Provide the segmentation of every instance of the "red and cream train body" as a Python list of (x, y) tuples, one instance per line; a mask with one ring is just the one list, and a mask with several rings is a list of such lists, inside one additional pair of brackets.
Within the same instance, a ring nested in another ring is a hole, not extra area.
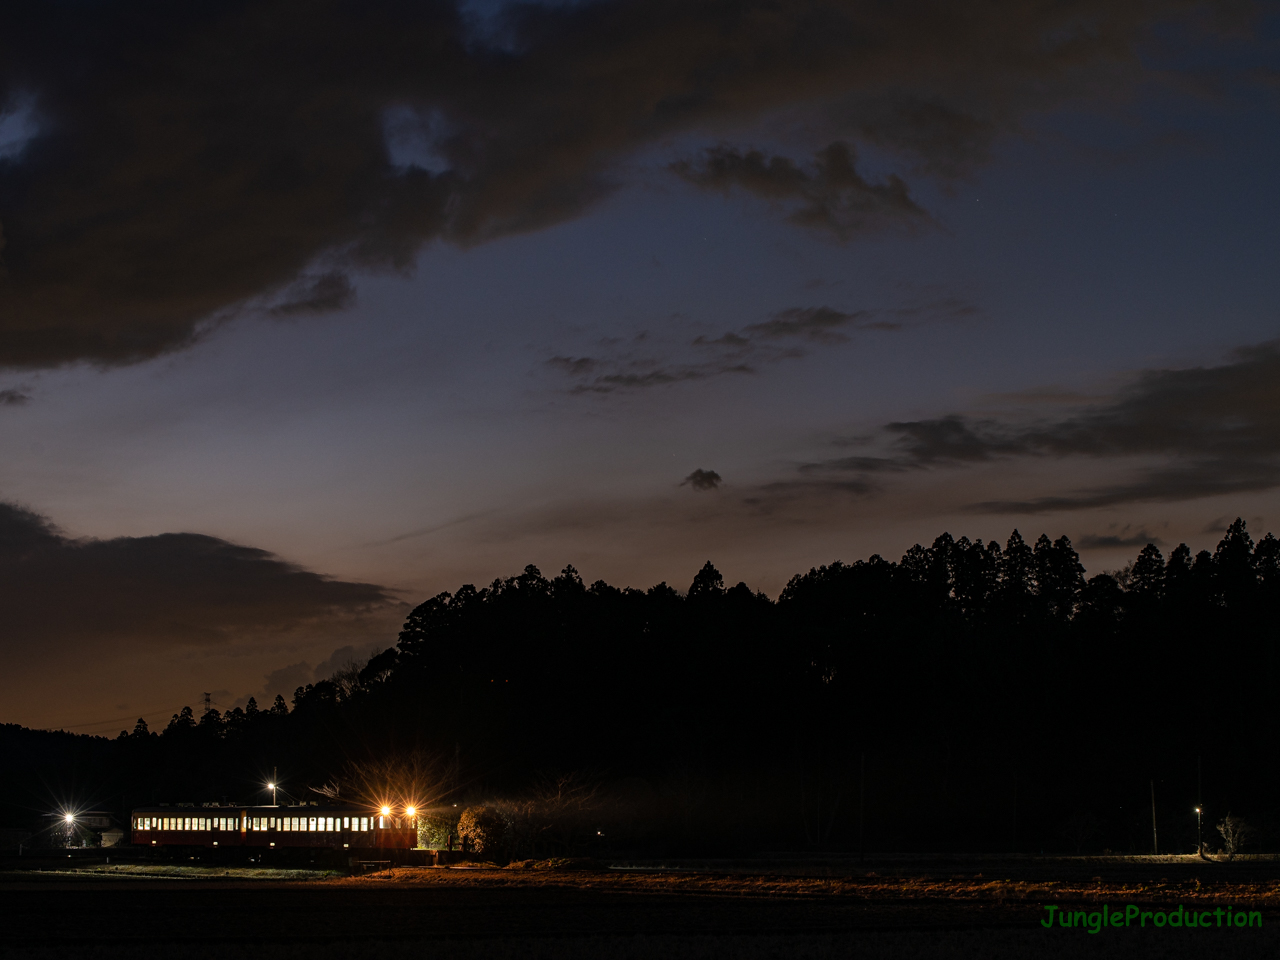
[(407, 814), (395, 815), (355, 805), (322, 807), (306, 806), (161, 806), (136, 808), (131, 817), (132, 844), (144, 846), (175, 846), (220, 848), (235, 847), (268, 848), (388, 849), (416, 847), (418, 841), (415, 817)]

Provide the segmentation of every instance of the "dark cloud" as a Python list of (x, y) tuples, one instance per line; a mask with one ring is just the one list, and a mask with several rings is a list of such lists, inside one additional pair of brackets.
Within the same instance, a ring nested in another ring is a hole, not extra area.
[(1060, 417), (1021, 422), (956, 415), (927, 420), (889, 423), (884, 430), (893, 437), (891, 453), (884, 456), (846, 457), (802, 466), (806, 472), (841, 471), (869, 473), (933, 468), (1016, 458), (1081, 457), (1102, 460), (1141, 458), (1149, 462), (1122, 482), (1033, 499), (988, 501), (972, 505), (975, 512), (1026, 513), (1092, 508), (1144, 501), (1167, 502), (1270, 489), (1280, 486), (1280, 340), (1236, 350), (1225, 365), (1190, 369), (1146, 371), (1109, 400), (1063, 412)]
[[(572, 394), (590, 394), (605, 395), (620, 391), (634, 391), (692, 381), (701, 381), (728, 374), (753, 374), (757, 370), (737, 357), (724, 357), (701, 363), (670, 363), (651, 357), (636, 358), (625, 355), (612, 359), (555, 357), (548, 364), (581, 381), (568, 390)], [(603, 369), (611, 371), (591, 376), (595, 371)]]
[(977, 304), (963, 297), (952, 295), (912, 303), (885, 311), (887, 315), (893, 317), (898, 323), (910, 320), (963, 320), (978, 316), (982, 312)]
[(599, 361), (590, 357), (578, 357), (556, 356), (548, 359), (547, 364), (571, 376), (589, 375), (599, 367)]
[(357, 644), (349, 644), (337, 649), (327, 658), (314, 667), (307, 661), (296, 662), (271, 671), (265, 675), (262, 688), (254, 693), (240, 698), (234, 702), (234, 706), (244, 707), (251, 695), (261, 709), (269, 706), (277, 695), (284, 697), (286, 701), (290, 700), (298, 687), (329, 678), (352, 664), (362, 667), (374, 655), (391, 645), (388, 641)]
[(681, 482), (681, 486), (688, 485), (693, 489), (699, 491), (717, 489), (722, 482), (722, 478), (717, 472), (700, 469), (696, 469)]
[(30, 402), (32, 396), (24, 389), (7, 388), (5, 389), (0, 389), (0, 406), (17, 406), (24, 405)]
[(1085, 534), (1076, 539), (1076, 545), (1083, 549), (1123, 549), (1142, 548), (1149, 544), (1162, 547), (1164, 541), (1148, 533), (1144, 528), (1130, 535), (1126, 533), (1101, 535), (1097, 534)]
[(679, 161), (670, 166), (674, 173), (702, 188), (726, 191), (736, 187), (773, 201), (790, 202), (793, 208), (787, 219), (799, 226), (824, 231), (844, 241), (857, 234), (895, 224), (919, 224), (929, 222), (928, 214), (911, 199), (905, 181), (893, 174), (880, 184), (869, 183), (857, 172), (853, 147), (846, 143), (835, 141), (816, 154), (813, 172), (807, 172), (787, 157), (768, 157), (755, 149), (744, 153), (725, 145), (706, 150), (698, 162)]
[(865, 329), (899, 329), (899, 324), (882, 321), (872, 321), (870, 311), (858, 311), (847, 313), (823, 306), (806, 308), (792, 308), (779, 312), (766, 322), (747, 326), (744, 331), (750, 336), (771, 339), (794, 337), (806, 339), (817, 342), (845, 342), (848, 338), (841, 328), (855, 326)]
[[(39, 367), (73, 362), (130, 363), (186, 346), (245, 307), (309, 311), (338, 308), (350, 298), (335, 270), (409, 270), (422, 244), (437, 238), (465, 246), (577, 217), (617, 185), (621, 161), (647, 147), (713, 131), (744, 129), (775, 111), (803, 105), (826, 147), (809, 167), (720, 148), (684, 172), (711, 185), (739, 185), (776, 197), (800, 224), (845, 235), (881, 220), (922, 219), (901, 179), (869, 182), (857, 172), (849, 143), (864, 139), (929, 175), (956, 176), (983, 160), (994, 136), (1017, 129), (1026, 114), (1080, 95), (1119, 96), (1140, 77), (1157, 76), (1135, 52), (1154, 24), (1196, 7), (1179, 0), (1085, 0), (1032, 6), (1009, 0), (973, 6), (939, 0), (887, 5), (838, 0), (604, 0), (583, 4), (513, 4), (478, 33), (453, 2), (285, 0), (159, 4), (137, 0), (88, 4), (59, 0), (13, 0), (0, 11), (0, 112), (22, 110), (21, 137), (0, 154), (0, 366)], [(331, 276), (306, 297), (289, 292), (318, 270)]]
[(849, 497), (862, 498), (880, 493), (883, 488), (862, 477), (858, 478), (777, 481), (760, 485), (754, 495), (744, 498), (743, 503), (766, 513), (794, 501), (812, 501), (816, 498), (820, 501), (829, 497), (845, 498)]
[(7, 658), (93, 648), (100, 656), (124, 643), (136, 648), (179, 645), (216, 646), (252, 638), (265, 639), (321, 629), (328, 623), (385, 615), (398, 607), (397, 601), (378, 585), (339, 581), (303, 569), (265, 551), (198, 534), (180, 533), (102, 540), (69, 538), (42, 516), (12, 504), (0, 503), (0, 621), (5, 624), (3, 647)]
[(598, 357), (558, 355), (547, 360), (546, 365), (579, 382), (569, 390), (576, 394), (603, 394), (708, 379), (729, 374), (757, 373), (766, 365), (806, 356), (802, 343), (833, 345), (848, 342), (852, 333), (860, 331), (897, 331), (910, 324), (972, 316), (978, 308), (955, 296), (888, 309), (861, 309), (845, 311), (827, 305), (787, 308), (769, 315), (768, 319), (713, 337), (702, 334), (686, 345), (669, 345), (668, 354), (687, 353), (687, 345), (697, 349), (697, 358), (683, 362), (654, 354), (659, 345), (643, 334), (635, 338), (635, 343), (644, 342), (648, 355), (637, 354), (635, 346), (615, 339), (597, 345), (624, 347), (612, 354)]

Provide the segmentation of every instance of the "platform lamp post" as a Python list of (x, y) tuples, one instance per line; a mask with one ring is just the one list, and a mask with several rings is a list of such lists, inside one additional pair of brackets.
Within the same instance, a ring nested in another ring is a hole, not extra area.
[(272, 806), (277, 806), (277, 785), (276, 781), (277, 777), (277, 768), (273, 767), (273, 779), (267, 784), (267, 788), (271, 790), (272, 794)]
[(1203, 857), (1202, 826), (1202, 808), (1198, 806), (1194, 809), (1197, 816), (1197, 853)]

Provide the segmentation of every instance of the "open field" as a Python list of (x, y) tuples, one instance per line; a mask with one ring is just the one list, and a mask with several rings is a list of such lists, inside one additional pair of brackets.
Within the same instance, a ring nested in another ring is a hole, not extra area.
[[(582, 870), (398, 868), (358, 877), (330, 877), (275, 871), (170, 866), (162, 875), (157, 864), (101, 865), (0, 873), (0, 893), (5, 907), (0, 956), (36, 960), (82, 957), (118, 960), (176, 956), (225, 960), (264, 956), (301, 960), (526, 957), (735, 957), (1053, 957), (1274, 956), (1280, 942), (1280, 864), (1269, 858), (1210, 865), (1193, 858), (1119, 858), (1011, 859), (892, 858), (862, 862), (855, 873), (844, 861), (792, 859), (770, 871), (749, 869), (762, 861), (667, 865), (678, 869), (586, 869)], [(1048, 903), (1086, 912), (1133, 903), (1149, 910), (1246, 908), (1263, 913), (1262, 930), (1109, 929), (1099, 934), (1039, 926)]]

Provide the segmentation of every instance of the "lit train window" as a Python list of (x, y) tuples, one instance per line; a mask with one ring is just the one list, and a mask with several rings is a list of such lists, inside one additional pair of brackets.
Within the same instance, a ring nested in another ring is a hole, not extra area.
[(327, 818), (326, 823), (327, 824), (326, 829), (327, 832), (333, 832), (335, 828), (334, 827), (334, 822), (333, 818)]
[(369, 818), (361, 817), (361, 831), (367, 832), (370, 829), (369, 824)]
[(310, 832), (316, 832), (317, 828), (316, 823), (316, 819), (317, 818), (313, 817), (308, 818), (309, 824), (308, 828)]
[(344, 817), (342, 820), (342, 826), (344, 830), (349, 829), (350, 825), (350, 818)]

